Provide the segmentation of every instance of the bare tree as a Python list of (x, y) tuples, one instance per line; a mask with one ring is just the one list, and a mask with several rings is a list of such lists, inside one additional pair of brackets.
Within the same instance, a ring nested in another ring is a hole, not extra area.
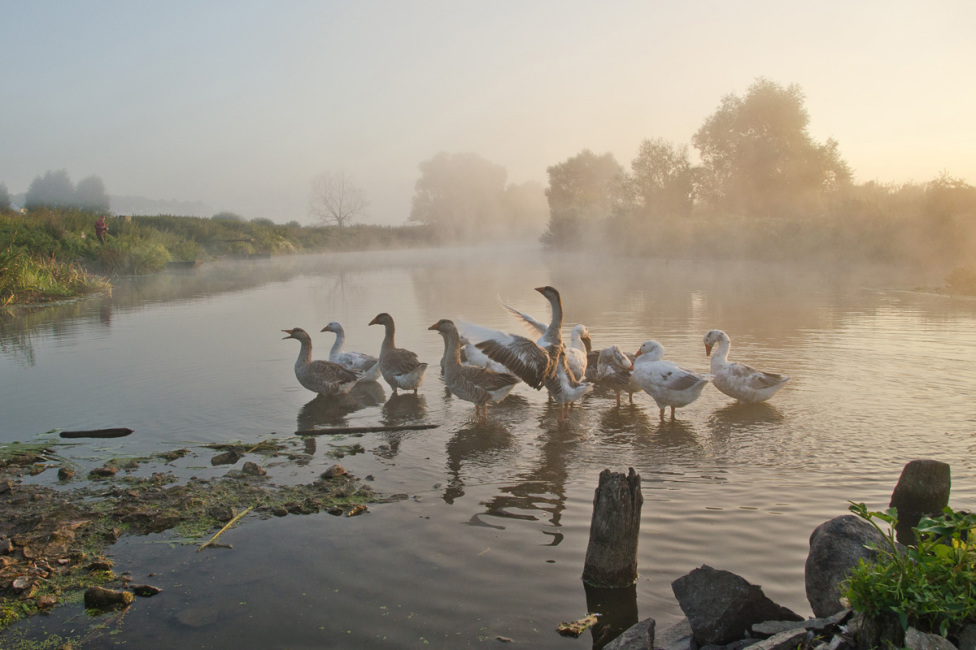
[(354, 218), (365, 215), (368, 202), (362, 189), (356, 185), (349, 174), (344, 170), (337, 170), (324, 172), (313, 179), (309, 198), (308, 213), (326, 224), (333, 223), (340, 227), (348, 226)]

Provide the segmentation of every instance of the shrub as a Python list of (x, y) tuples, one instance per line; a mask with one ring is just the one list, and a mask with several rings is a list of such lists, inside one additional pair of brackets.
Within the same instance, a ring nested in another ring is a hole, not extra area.
[[(894, 531), (897, 524), (897, 511), (893, 507), (884, 512), (870, 512), (863, 503), (852, 503), (850, 510), (870, 523), (885, 536), (887, 543), (873, 562), (866, 562), (862, 559), (842, 586), (842, 592), (854, 610), (873, 618), (896, 617), (903, 631), (910, 626), (924, 632), (955, 636), (967, 624), (976, 622), (976, 546), (969, 539), (969, 534), (976, 526), (976, 514), (956, 512), (947, 507), (941, 516), (935, 518), (923, 517), (915, 529), (917, 545), (901, 548), (896, 544)], [(874, 520), (881, 520), (889, 525), (888, 531), (884, 531)]]

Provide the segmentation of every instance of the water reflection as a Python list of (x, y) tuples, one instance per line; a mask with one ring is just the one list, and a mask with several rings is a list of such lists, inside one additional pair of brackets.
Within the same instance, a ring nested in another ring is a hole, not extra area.
[(474, 468), (490, 470), (493, 466), (504, 462), (505, 452), (513, 450), (515, 439), (511, 431), (502, 423), (491, 419), (486, 422), (476, 421), (469, 423), (455, 432), (446, 444), (446, 465), (449, 473), (447, 486), (442, 496), (446, 503), (451, 504), (464, 495), (465, 478), (463, 470), (470, 465)]
[(638, 622), (637, 591), (636, 583), (627, 587), (617, 588), (605, 588), (595, 587), (584, 583), (587, 606), (586, 612), (600, 614), (597, 623), (590, 628), (592, 639), (592, 646), (595, 650), (599, 650), (630, 627)]
[(741, 435), (742, 431), (748, 431), (781, 422), (784, 418), (781, 412), (773, 405), (767, 402), (749, 403), (734, 402), (713, 412), (706, 423), (715, 440), (725, 440), (733, 434)]
[(347, 426), (349, 415), (364, 408), (381, 404), (385, 396), (382, 386), (376, 381), (358, 383), (351, 389), (349, 393), (329, 396), (319, 394), (313, 399), (301, 407), (297, 417), (297, 430), (309, 430), (322, 427), (337, 426)]

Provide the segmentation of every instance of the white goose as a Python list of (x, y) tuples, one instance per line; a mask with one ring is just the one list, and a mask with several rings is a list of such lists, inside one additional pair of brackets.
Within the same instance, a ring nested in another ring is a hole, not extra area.
[(281, 330), (288, 335), (282, 339), (299, 339), (301, 346), (295, 366), (295, 375), (301, 385), (310, 391), (326, 395), (336, 395), (349, 392), (361, 377), (361, 375), (348, 370), (337, 364), (329, 361), (311, 359), (312, 345), (310, 335), (300, 327), (289, 330)]
[(660, 418), (664, 417), (666, 407), (670, 407), (672, 419), (676, 408), (687, 406), (696, 400), (711, 377), (707, 375), (700, 375), (680, 367), (669, 361), (663, 360), (663, 347), (660, 343), (651, 340), (643, 343), (637, 353), (633, 365), (633, 380), (655, 400), (660, 412)]
[(476, 413), (486, 420), (489, 402), (498, 402), (505, 398), (519, 381), (519, 378), (507, 372), (497, 373), (481, 367), (462, 365), (460, 358), (460, 338), (453, 320), (442, 319), (427, 329), (439, 332), (444, 340), (445, 348), (442, 364), (445, 384), (450, 392), (458, 398), (475, 403)]
[(395, 347), (395, 326), (393, 318), (386, 312), (378, 314), (368, 325), (381, 324), (385, 329), (385, 336), (381, 346), (379, 358), (380, 371), (383, 377), (391, 387), (395, 396), (399, 389), (413, 390), (416, 394), (423, 381), (428, 364), (420, 362), (415, 352)]
[(560, 295), (554, 287), (548, 286), (535, 288), (549, 300), (552, 310), (552, 319), (539, 341), (548, 342), (544, 345), (524, 337), (468, 323), (462, 323), (462, 329), (466, 337), (490, 358), (500, 363), (530, 386), (538, 390), (545, 386), (550, 396), (560, 406), (559, 421), (565, 420), (567, 406), (594, 388), (591, 383), (577, 381), (568, 366), (565, 349), (560, 331), (562, 324), (563, 313)]
[[(711, 372), (714, 376), (713, 383), (719, 391), (742, 402), (753, 403), (769, 400), (791, 377), (787, 375), (758, 371), (746, 365), (728, 361), (727, 357), (731, 347), (731, 340), (723, 330), (711, 330), (704, 335), (705, 354), (711, 356)], [(715, 354), (710, 354), (716, 345)]]
[(362, 381), (376, 381), (380, 375), (379, 358), (364, 353), (352, 351), (344, 351), (345, 336), (343, 326), (335, 321), (331, 321), (320, 331), (334, 333), (336, 338), (329, 355), (329, 360), (351, 371), (363, 374)]
[(577, 380), (582, 381), (587, 371), (589, 346), (590, 339), (589, 332), (586, 326), (582, 324), (577, 324), (571, 331), (570, 344), (566, 347), (567, 361), (574, 376)]

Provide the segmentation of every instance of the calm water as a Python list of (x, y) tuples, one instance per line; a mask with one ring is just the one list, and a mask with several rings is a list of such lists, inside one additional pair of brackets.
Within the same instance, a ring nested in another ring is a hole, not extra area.
[[(335, 439), (317, 438), (311, 464), (273, 462), (268, 468), (275, 482), (307, 482), (336, 461), (326, 454), (331, 445), (362, 443), (368, 452), (340, 460), (353, 475), (373, 477), (376, 491), (408, 496), (353, 519), (324, 515), (250, 521), (222, 537), (235, 549), (206, 552), (166, 543), (167, 535), (125, 539), (111, 549), (117, 568), (165, 590), (153, 599), (140, 599), (119, 623), (84, 647), (281, 647), (296, 648), (479, 647), (505, 636), (528, 648), (589, 648), (595, 637), (561, 638), (554, 627), (594, 610), (614, 612), (604, 622), (610, 629), (650, 616), (663, 628), (680, 617), (669, 583), (702, 563), (737, 572), (782, 604), (810, 616), (802, 583), (809, 533), (824, 520), (845, 513), (848, 499), (884, 508), (905, 462), (932, 457), (952, 464), (954, 507), (976, 507), (976, 302), (904, 290), (937, 279), (883, 272), (819, 276), (815, 270), (760, 264), (705, 265), (685, 262), (618, 262), (586, 257), (547, 257), (525, 248), (330, 255), (211, 266), (120, 283), (112, 297), (79, 302), (0, 322), (0, 442), (55, 439), (54, 430), (128, 426), (133, 436), (60, 448), (63, 454), (84, 467), (115, 455), (144, 455), (192, 445), (197, 453), (174, 464), (180, 475), (217, 476), (201, 443), (279, 438), (305, 449), (293, 432), (317, 426), (435, 423), (438, 429)], [(521, 386), (480, 425), (471, 405), (448, 396), (437, 371), (443, 340), (426, 327), (447, 316), (521, 333), (496, 297), (548, 321), (548, 303), (532, 288), (546, 283), (561, 289), (568, 325), (586, 323), (598, 348), (615, 343), (632, 352), (649, 337), (662, 342), (668, 358), (696, 370), (708, 368), (701, 337), (709, 328), (724, 328), (734, 341), (730, 358), (795, 377), (771, 402), (746, 408), (708, 387), (700, 399), (664, 423), (646, 394), (618, 409), (606, 394), (590, 395), (560, 427), (543, 394)], [(299, 345), (279, 330), (300, 326), (313, 333), (316, 357), (326, 357), (333, 335), (317, 332), (331, 319), (345, 325), (348, 348), (377, 354), (383, 331), (366, 325), (379, 311), (390, 311), (397, 323), (397, 342), (432, 363), (420, 395), (391, 398), (386, 384), (365, 386), (338, 402), (315, 397), (297, 384), (292, 369)], [(604, 468), (625, 473), (630, 466), (642, 476), (644, 500), (637, 587), (611, 596), (587, 592), (580, 580), (597, 477)], [(85, 623), (79, 606), (30, 622), (31, 630), (64, 632)]]

